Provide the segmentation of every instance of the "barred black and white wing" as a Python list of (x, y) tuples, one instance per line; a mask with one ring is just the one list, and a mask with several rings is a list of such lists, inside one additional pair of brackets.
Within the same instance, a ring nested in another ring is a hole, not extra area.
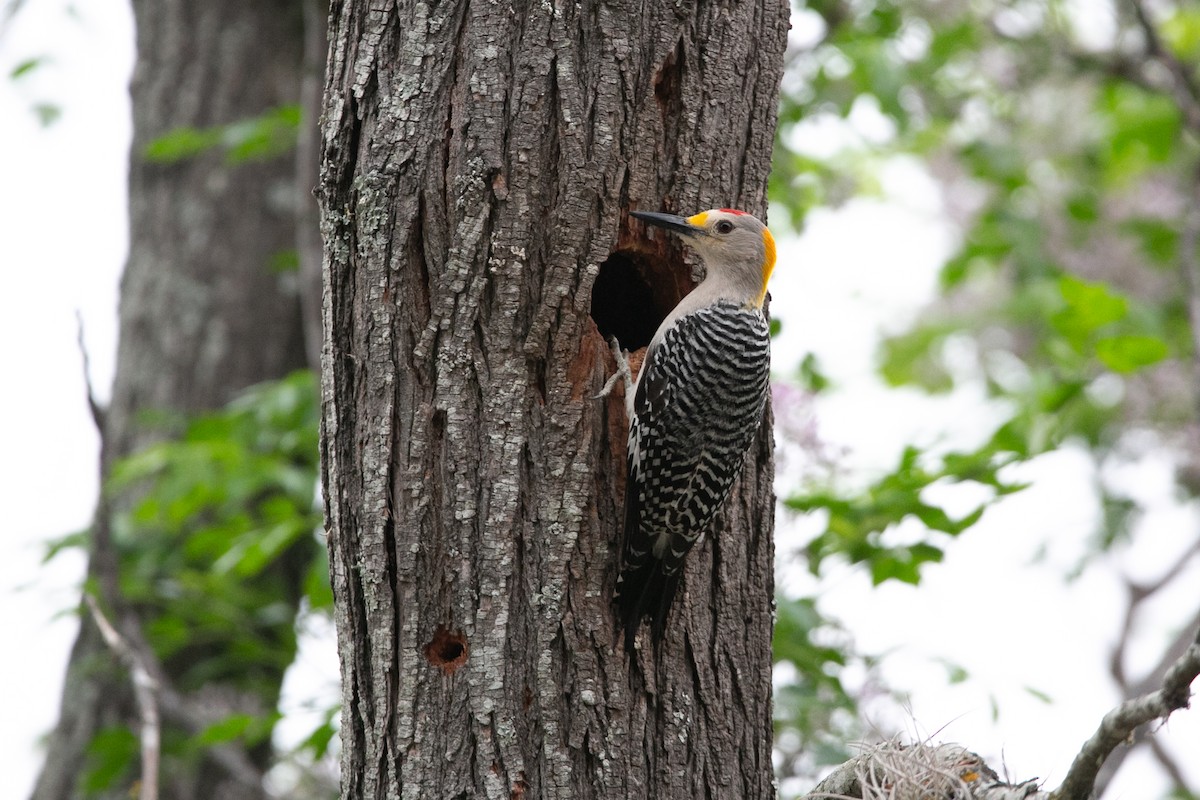
[(769, 387), (769, 331), (762, 312), (730, 302), (720, 302), (682, 316), (648, 352), (635, 392), (633, 417), (630, 421), (622, 570), (618, 579), (616, 600), (630, 649), (642, 618), (650, 616), (655, 639), (660, 639), (679, 581), (684, 557), (708, 527), (729, 494), (760, 423)]

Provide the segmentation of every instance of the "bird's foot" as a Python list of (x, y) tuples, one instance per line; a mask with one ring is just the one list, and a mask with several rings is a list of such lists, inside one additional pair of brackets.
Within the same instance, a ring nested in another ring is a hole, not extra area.
[(610, 341), (612, 351), (617, 364), (617, 370), (609, 378), (594, 399), (601, 399), (607, 397), (615, 387), (618, 380), (623, 378), (623, 382), (627, 404), (631, 401), (633, 394), (633, 378), (628, 358), (621, 348), (617, 339), (613, 336)]

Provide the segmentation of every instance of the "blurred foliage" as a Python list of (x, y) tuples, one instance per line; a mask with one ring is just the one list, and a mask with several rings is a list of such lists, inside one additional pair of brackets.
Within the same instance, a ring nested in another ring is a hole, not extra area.
[[(109, 495), (139, 499), (115, 516), (113, 534), (121, 565), (120, 586), (123, 597), (141, 610), (145, 634), (168, 670), (184, 678), (178, 689), (195, 689), (212, 680), (233, 681), (263, 692), (278, 691), (271, 677), (292, 662), (295, 645), (293, 611), (303, 596), (315, 610), (331, 608), (323, 552), (313, 536), (322, 521), (316, 502), (318, 409), (314, 375), (302, 371), (280, 381), (255, 387), (221, 411), (189, 420), (181, 436), (156, 443), (115, 464), (106, 489)], [(236, 641), (237, 648), (208, 645)]]
[(992, 488), (994, 498), (1019, 490), (1021, 485), (1004, 482), (997, 473), (1018, 456), (1002, 446), (1002, 437), (994, 437), (989, 443), (975, 452), (945, 454), (936, 468), (928, 469), (919, 463), (923, 453), (912, 445), (905, 449), (896, 468), (859, 492), (845, 493), (826, 488), (787, 497), (783, 502), (787, 508), (801, 512), (824, 511), (827, 518), (826, 529), (807, 545), (809, 569), (817, 575), (825, 558), (838, 556), (852, 563), (866, 565), (876, 585), (890, 579), (912, 584), (919, 583), (921, 565), (942, 560), (943, 550), (934, 537), (904, 545), (884, 543), (884, 534), (909, 518), (919, 521), (928, 532), (956, 536), (976, 523), (987, 506), (981, 505), (956, 520), (940, 507), (922, 499), (923, 492), (938, 483), (971, 481)]
[[(277, 719), (280, 677), (296, 656), (296, 612), (330, 614), (332, 607), (325, 552), (315, 537), (321, 526), (321, 509), (317, 501), (319, 408), (316, 377), (310, 372), (298, 372), (282, 380), (253, 387), (222, 410), (181, 422), (177, 435), (169, 436), (116, 463), (104, 491), (115, 508), (112, 537), (118, 560), (121, 597), (138, 613), (142, 632), (180, 692), (191, 693), (215, 682), (260, 697), (263, 715), (234, 714), (217, 720), (194, 736), (167, 728), (163, 738), (164, 767), (172, 762), (195, 763), (211, 746), (234, 741), (250, 749), (268, 742)], [(139, 748), (133, 731), (111, 728), (92, 741), (83, 787), (96, 793), (133, 778)], [(305, 745), (317, 759), (324, 755), (333, 736), (332, 715), (327, 716)], [(84, 542), (75, 535), (52, 545), (51, 552)]]
[[(1187, 117), (1200, 109), (1200, 7), (1175, 1), (1152, 5), (1152, 38), (1132, 1), (1102, 0), (1086, 8), (1057, 0), (1014, 3), (997, 0), (815, 0), (795, 9), (770, 196), (798, 230), (811, 210), (878, 192), (878, 166), (897, 156), (920, 159), (942, 187), (947, 212), (961, 225), (958, 249), (941, 268), (940, 298), (907, 329), (882, 342), (878, 372), (889, 386), (945, 394), (964, 381), (981, 381), (1005, 416), (988, 440), (972, 451), (945, 453), (945, 445), (909, 446), (890, 470), (868, 479), (832, 475), (796, 489), (783, 503), (825, 521), (805, 549), (810, 570), (819, 575), (829, 561), (862, 565), (876, 584), (889, 580), (918, 583), (923, 565), (941, 560), (946, 542), (970, 529), (991, 503), (1023, 487), (1011, 477), (1014, 466), (1065, 446), (1085, 449), (1099, 467), (1136, 451), (1139, 433), (1192, 458), (1187, 444), (1196, 431), (1197, 385), (1193, 372), (1188, 270), (1195, 270), (1197, 232), (1187, 213), (1196, 202), (1200, 147)], [(851, 646), (836, 657), (791, 656), (793, 638), (836, 627), (810, 598), (781, 598), (775, 651), (804, 675), (781, 690), (776, 722), (781, 739), (821, 737), (812, 703), (852, 712), (856, 698), (841, 685), (839, 663), (857, 658)], [(1126, 537), (1138, 506), (1115, 487), (1099, 486), (1104, 519), (1094, 541), (1097, 554)], [(930, 488), (965, 484), (987, 488), (984, 502), (957, 518), (939, 507)], [(811, 147), (814, 131), (840, 131), (840, 146)], [(805, 608), (806, 626), (789, 619), (797, 605)]]
[[(15, 87), (28, 82), (28, 79), (52, 63), (52, 59), (45, 55), (37, 55), (24, 58), (16, 62), (13, 66), (9, 68), (7, 78)], [(49, 128), (61, 118), (63, 111), (62, 107), (56, 103), (46, 100), (29, 98), (29, 110), (43, 128)], [(0, 38), (2, 38), (4, 21), (0, 19)]]
[(143, 156), (147, 162), (166, 164), (175, 163), (193, 158), (213, 150), (224, 152), (226, 164), (234, 165), (250, 161), (270, 159), (289, 152), (294, 148), (301, 120), (301, 109), (299, 105), (287, 105), (271, 109), (256, 117), (204, 128), (184, 127), (174, 129), (154, 139), (144, 147)]
[(774, 712), (777, 755), (782, 762), (780, 772), (784, 775), (809, 774), (823, 767), (840, 764), (850, 757), (850, 743), (857, 738), (855, 698), (843, 684), (840, 675), (851, 656), (852, 644), (846, 632), (820, 614), (813, 598), (789, 598), (777, 597), (776, 622), (774, 636), (774, 659), (777, 675), (781, 664), (790, 666), (786, 682), (777, 682), (774, 700)]
[(47, 60), (45, 56), (37, 56), (24, 59), (18, 62), (15, 66), (10, 69), (9, 74), (10, 80), (18, 80), (31, 74), (38, 69), (44, 66)]

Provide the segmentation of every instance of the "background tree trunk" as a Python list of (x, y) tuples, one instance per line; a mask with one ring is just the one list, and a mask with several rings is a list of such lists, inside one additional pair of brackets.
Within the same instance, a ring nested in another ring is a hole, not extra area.
[(627, 208), (693, 211), (723, 205), (763, 214), (789, 8), (778, 0), (723, 5), (401, 2), (385, 11), (360, 0), (334, 7), (325, 105), (322, 204), (326, 248), (323, 467), (343, 683), (343, 796), (349, 798), (773, 798), (770, 707), (773, 543), (771, 426), (765, 423), (722, 522), (690, 558), (664, 648), (640, 651), (632, 664), (619, 645), (611, 604), (617, 559), (626, 423), (619, 392), (606, 402), (591, 399), (613, 367), (604, 336), (616, 334), (629, 350), (640, 346), (691, 284), (691, 272), (675, 245), (628, 228)]
[[(142, 156), (147, 144), (177, 127), (202, 128), (239, 121), (298, 100), (302, 45), (301, 9), (295, 1), (190, 3), (183, 0), (136, 0), (137, 60), (132, 86), (134, 122), (130, 184), (130, 252), (121, 287), (119, 350), (111, 404), (102, 418), (102, 475), (107, 476), (114, 462), (164, 435), (161, 426), (147, 425), (145, 412), (189, 414), (218, 407), (252, 384), (279, 377), (306, 364), (296, 276), (271, 269), (272, 258), (296, 249), (295, 164), (290, 156), (231, 165), (218, 150), (173, 163), (151, 163)], [(114, 727), (138, 728), (128, 677), (85, 614), (70, 658), (58, 724), (49, 737), (47, 759), (33, 793), (34, 800), (65, 800), (81, 796), (79, 781), (87, 769), (87, 750), (97, 732)], [(163, 798), (262, 798), (262, 786), (230, 778), (229, 771), (205, 759), (197, 768), (163, 775)], [(110, 509), (125, 502), (119, 497), (100, 502), (93, 525), (88, 574), (111, 604), (117, 557), (112, 545)], [(238, 711), (259, 715), (274, 708), (275, 697), (253, 696), (219, 684), (205, 687), (203, 701), (214, 720)], [(260, 748), (249, 758), (261, 772), (270, 756), (270, 748)], [(127, 783), (98, 796), (128, 798), (131, 790)], [(273, 691), (277, 694), (284, 672), (280, 667)]]

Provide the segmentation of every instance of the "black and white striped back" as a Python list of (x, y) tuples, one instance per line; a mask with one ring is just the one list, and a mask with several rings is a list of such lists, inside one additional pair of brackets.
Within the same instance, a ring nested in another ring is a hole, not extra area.
[(648, 352), (637, 385), (628, 443), (629, 467), (626, 494), (623, 565), (616, 593), (629, 645), (643, 616), (651, 615), (655, 632), (660, 634), (677, 586), (683, 557), (705, 531), (727, 497), (761, 421), (769, 385), (770, 360), (768, 324), (761, 311), (729, 301), (721, 301), (682, 316)]

